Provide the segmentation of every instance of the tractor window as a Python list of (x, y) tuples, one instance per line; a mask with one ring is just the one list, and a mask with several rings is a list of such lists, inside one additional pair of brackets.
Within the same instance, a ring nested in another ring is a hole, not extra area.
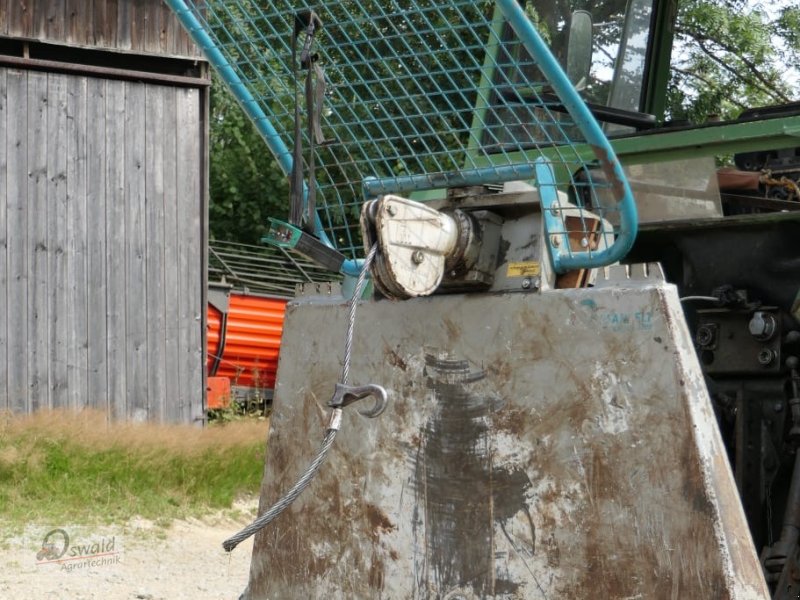
[[(640, 109), (654, 0), (608, 0), (604, 2), (570, 1), (527, 2), (525, 10), (584, 99), (595, 107), (608, 107), (637, 114)], [(539, 82), (543, 79), (511, 27), (506, 23), (502, 35), (505, 63), (499, 59), (500, 67), (494, 76), (495, 95), (506, 93), (510, 83), (518, 90), (530, 82)], [(489, 146), (513, 139), (525, 139), (518, 130), (526, 125), (517, 117), (515, 107), (511, 104), (497, 111), (487, 119), (483, 143)], [(596, 113), (598, 120), (606, 122), (605, 129), (608, 134), (628, 132), (631, 128), (610, 122), (603, 116)], [(494, 135), (498, 123), (515, 130), (508, 140), (497, 139)], [(574, 27), (575, 15), (579, 11), (591, 17), (591, 26)], [(576, 59), (575, 54), (583, 54), (590, 47), (591, 51)]]
[(604, 2), (563, 2), (537, 3), (535, 8), (526, 9), (562, 64), (567, 67), (570, 48), (570, 26), (573, 13), (583, 10), (590, 14), (592, 22), (592, 44), (591, 63), (588, 80), (573, 82), (588, 102), (638, 112), (643, 79), (646, 54), (650, 31), (653, 0), (608, 0)]

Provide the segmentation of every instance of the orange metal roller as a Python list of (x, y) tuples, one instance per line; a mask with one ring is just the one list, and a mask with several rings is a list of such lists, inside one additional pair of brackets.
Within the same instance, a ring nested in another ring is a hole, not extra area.
[(286, 300), (231, 293), (226, 319), (218, 308), (208, 305), (208, 356), (207, 367), (210, 375), (229, 378), (232, 385), (268, 389), (274, 387), (285, 310)]

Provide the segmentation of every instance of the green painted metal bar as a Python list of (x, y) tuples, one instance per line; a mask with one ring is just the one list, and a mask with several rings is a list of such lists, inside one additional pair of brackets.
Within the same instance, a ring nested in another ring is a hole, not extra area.
[(651, 45), (648, 50), (649, 54), (646, 69), (641, 110), (646, 113), (655, 115), (658, 119), (663, 119), (666, 102), (666, 92), (670, 74), (671, 53), (673, 44), (675, 16), (677, 11), (677, 0), (655, 0), (654, 9)]
[(495, 7), (491, 25), (491, 34), (486, 46), (486, 52), (481, 77), (479, 82), (476, 103), (470, 131), (467, 149), (469, 158), (476, 158), (480, 153), (481, 140), (490, 106), (488, 94), (491, 94), (492, 82), (495, 75), (497, 58), (500, 47), (500, 41), (505, 20), (499, 7)]
[[(722, 123), (686, 129), (653, 131), (646, 134), (610, 139), (611, 145), (622, 164), (645, 164), (714, 155), (720, 155), (746, 151), (758, 151), (796, 147), (800, 142), (800, 115), (756, 121)], [(498, 162), (505, 163), (509, 158), (521, 161), (524, 155), (528, 161), (540, 156), (550, 160), (558, 155), (556, 149), (543, 148), (529, 151), (509, 152), (498, 157)], [(582, 160), (590, 161), (593, 155), (589, 145), (574, 146), (574, 151)], [(490, 165), (494, 161), (491, 155), (484, 159)]]
[(666, 131), (612, 140), (612, 145), (622, 161), (628, 164), (636, 164), (658, 162), (703, 156), (734, 153), (744, 151), (753, 151), (775, 149), (797, 146), (800, 138), (800, 116), (794, 116), (760, 121), (735, 122), (718, 125), (705, 126), (693, 129), (677, 131)]

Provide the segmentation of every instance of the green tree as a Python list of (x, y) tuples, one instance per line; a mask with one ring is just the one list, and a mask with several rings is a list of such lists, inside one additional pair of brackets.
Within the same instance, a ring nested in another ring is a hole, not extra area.
[(212, 239), (230, 240), (246, 243), (258, 244), (261, 237), (267, 230), (267, 218), (271, 216), (285, 218), (288, 213), (289, 193), (288, 181), (257, 131), (215, 73), (212, 79), (210, 133), (210, 232)]
[(786, 103), (798, 99), (798, 66), (800, 62), (800, 8), (788, 0), (763, 4), (749, 0), (687, 0), (680, 2), (672, 58), (672, 76), (668, 90), (668, 116), (702, 123), (711, 115), (718, 115), (724, 119), (734, 118), (746, 108)]

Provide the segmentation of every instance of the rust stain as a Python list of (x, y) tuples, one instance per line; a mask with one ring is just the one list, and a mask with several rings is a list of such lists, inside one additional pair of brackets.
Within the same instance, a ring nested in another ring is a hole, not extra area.
[(395, 349), (391, 348), (388, 344), (384, 343), (384, 347), (383, 351), (388, 363), (394, 367), (398, 368), (404, 372), (406, 372), (408, 367), (407, 363), (399, 354)]
[(375, 554), (373, 554), (368, 574), (368, 584), (371, 589), (383, 590), (384, 586), (384, 565), (381, 559)]
[(453, 342), (458, 341), (461, 337), (461, 329), (459, 325), (449, 318), (445, 317), (442, 321), (447, 333), (448, 341)]
[(494, 429), (506, 432), (515, 437), (521, 437), (530, 426), (530, 411), (512, 407), (505, 407), (493, 415), (492, 422)]
[(499, 383), (506, 383), (511, 381), (513, 374), (513, 369), (510, 363), (501, 359), (488, 366), (485, 371), (487, 375)]
[[(658, 506), (658, 493), (643, 494), (632, 484), (629, 471), (630, 465), (624, 458), (628, 448), (618, 440), (592, 446), (587, 472), (591, 501), (585, 508), (586, 571), (576, 587), (569, 587), (569, 593), (580, 595), (591, 589), (595, 597), (610, 598), (632, 597), (644, 590), (658, 590), (657, 597), (687, 597), (726, 598), (726, 585), (719, 557), (706, 551), (717, 545), (709, 512), (712, 508), (705, 490), (697, 456), (693, 452), (689, 433), (672, 430), (672, 444), (678, 453), (675, 462), (653, 460), (648, 476), (651, 491), (657, 490), (680, 468), (685, 475), (683, 487), (684, 504), (674, 502), (674, 495), (669, 506)], [(648, 571), (640, 571), (633, 576), (625, 566), (641, 562), (652, 566)], [(669, 527), (650, 517), (655, 514), (665, 514)], [(696, 573), (697, 580), (689, 581), (686, 573)], [(608, 514), (614, 514), (617, 526), (608, 520)], [(654, 447), (662, 447), (654, 440)]]
[(735, 565), (735, 569), (740, 575), (741, 581), (752, 582), (760, 581), (763, 574), (758, 563), (754, 561), (745, 550), (750, 542), (748, 532), (741, 529), (741, 524), (732, 523), (732, 516), (739, 511), (740, 497), (732, 490), (736, 489), (734, 485), (723, 485), (721, 481), (731, 477), (730, 467), (723, 449), (719, 453), (715, 455), (712, 468), (715, 479), (715, 488), (721, 507), (721, 517), (727, 535), (744, 538), (741, 543), (731, 544), (731, 558)]
[(396, 527), (382, 510), (375, 505), (367, 503), (365, 514), (367, 520), (369, 524), (369, 528), (371, 533), (371, 537), (375, 540), (379, 539), (380, 534), (388, 533), (396, 529)]
[(617, 176), (614, 167), (618, 162), (612, 159), (608, 152), (599, 146), (591, 145), (590, 146), (595, 156), (598, 160), (603, 171), (608, 181), (611, 185), (616, 202), (620, 202), (623, 198), (625, 194), (623, 182)]

